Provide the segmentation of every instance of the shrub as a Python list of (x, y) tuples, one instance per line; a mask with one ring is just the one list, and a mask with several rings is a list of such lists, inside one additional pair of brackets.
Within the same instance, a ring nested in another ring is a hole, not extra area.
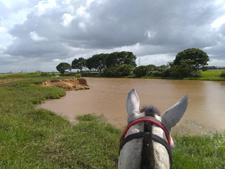
[(188, 60), (184, 60), (182, 61), (181, 61), (179, 65), (172, 65), (170, 69), (170, 75), (174, 77), (182, 78), (187, 77), (192, 77), (196, 74), (197, 70), (195, 69), (194, 68), (192, 64), (192, 61)]
[(76, 78), (81, 78), (81, 74), (79, 73), (77, 73), (76, 76)]
[(136, 67), (133, 72), (134, 73), (136, 77), (146, 76), (148, 74), (149, 70), (149, 66), (138, 66), (140, 67)]
[(225, 77), (225, 71), (223, 71), (220, 75), (220, 77)]
[(40, 76), (41, 75), (43, 77), (51, 77), (52, 75), (52, 74), (45, 72), (41, 72)]
[(120, 66), (119, 66), (117, 70), (118, 75), (121, 76), (126, 76), (130, 75), (130, 74), (132, 70), (133, 66), (125, 64)]
[(116, 71), (117, 67), (109, 67), (111, 68), (107, 68), (104, 72), (104, 76), (111, 77), (113, 77), (117, 76), (117, 75)]
[(169, 71), (169, 65), (163, 65), (156, 67), (156, 71), (153, 71), (152, 74), (153, 76), (160, 77), (165, 77), (169, 76), (170, 72)]
[(133, 67), (131, 65), (127, 65), (125, 64), (123, 65), (112, 67), (109, 68), (104, 71), (104, 76), (111, 77), (117, 77), (126, 76), (130, 75), (131, 72)]

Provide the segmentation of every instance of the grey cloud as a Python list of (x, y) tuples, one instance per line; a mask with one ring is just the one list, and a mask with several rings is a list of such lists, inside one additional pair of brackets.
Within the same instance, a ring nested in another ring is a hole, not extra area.
[[(198, 1), (193, 3), (193, 1), (184, 2), (170, 1), (157, 1), (157, 2), (142, 0), (144, 1), (135, 1), (131, 4), (130, 1), (118, 1), (118, 0), (113, 3), (107, 1), (99, 7), (97, 3), (93, 3), (87, 10), (91, 17), (87, 19), (79, 18), (74, 19), (68, 33), (70, 38), (71, 45), (79, 45), (79, 41), (83, 46), (96, 48), (103, 47), (110, 48), (114, 47), (132, 45), (138, 43), (157, 45), (183, 44), (191, 43), (188, 45), (195, 45), (195, 37), (200, 37), (209, 36), (213, 37), (212, 32), (210, 32), (204, 28), (209, 26), (217, 16), (216, 10), (217, 11), (222, 9), (212, 5), (213, 1), (211, 1), (202, 5), (203, 1)], [(146, 32), (153, 31), (156, 35), (152, 38), (148, 38)], [(86, 31), (79, 27), (79, 22), (83, 22), (86, 26)], [(201, 42), (204, 44), (198, 46), (202, 47), (206, 46), (204, 37), (202, 40), (197, 41), (197, 43)]]
[[(224, 39), (220, 37), (225, 35), (225, 26), (222, 26), (219, 31), (211, 28), (211, 24), (224, 13), (224, 9), (220, 6), (216, 5), (214, 0), (205, 1), (201, 0), (193, 1), (195, 0), (185, 1), (173, 0), (169, 1), (163, 0), (159, 0), (155, 1), (151, 0), (135, 0), (131, 2), (130, 0), (98, 1), (94, 1), (88, 6), (85, 1), (57, 1), (58, 6), (38, 16), (36, 9), (31, 10), (25, 22), (15, 26), (8, 32), (16, 39), (7, 48), (4, 52), (9, 55), (16, 56), (22, 56), (26, 58), (46, 59), (46, 61), (50, 61), (55, 58), (66, 59), (73, 57), (83, 56), (88, 57), (88, 55), (100, 51), (107, 51), (125, 48), (129, 49), (139, 56), (155, 56), (159, 54), (174, 56), (179, 52), (187, 48), (194, 47), (203, 49), (207, 47), (207, 51), (215, 58), (221, 58), (225, 52), (223, 49)], [(68, 12), (73, 18), (69, 25), (63, 27), (63, 15)], [(41, 37), (48, 39), (44, 41), (35, 41), (31, 39), (30, 32), (34, 32)], [(29, 2), (28, 7), (35, 5), (40, 1), (35, 1)], [(80, 8), (80, 13), (77, 12)]]

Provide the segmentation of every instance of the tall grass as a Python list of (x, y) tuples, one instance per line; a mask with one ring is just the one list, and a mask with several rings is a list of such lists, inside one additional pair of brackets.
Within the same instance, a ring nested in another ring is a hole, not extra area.
[[(43, 168), (50, 169), (54, 168), (97, 169), (109, 169), (116, 168), (113, 161), (118, 155), (118, 148), (121, 131), (110, 125), (105, 122), (104, 118), (93, 115), (86, 115), (77, 117), (79, 123), (72, 125), (66, 120), (49, 111), (41, 109), (36, 109), (34, 104), (41, 102), (48, 98), (59, 98), (65, 94), (64, 90), (52, 87), (43, 87), (36, 85), (46, 79), (40, 78), (26, 78), (22, 81), (9, 83), (0, 86), (0, 168), (13, 169), (24, 169)], [(210, 136), (176, 136), (176, 146), (173, 151), (174, 163), (174, 169), (186, 169), (225, 168), (225, 139), (223, 134), (217, 134)]]

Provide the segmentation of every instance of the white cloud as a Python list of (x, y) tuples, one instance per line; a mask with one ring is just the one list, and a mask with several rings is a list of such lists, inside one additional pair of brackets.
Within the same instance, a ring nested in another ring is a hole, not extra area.
[(167, 65), (169, 61), (170, 62), (172, 61), (176, 58), (175, 57), (174, 55), (166, 54), (156, 54), (152, 55), (148, 55), (144, 56), (138, 58), (137, 63), (137, 65), (141, 64), (142, 65), (155, 64), (153, 65), (159, 66), (163, 65)]
[(34, 41), (46, 41), (49, 40), (45, 37), (40, 36), (35, 32), (30, 32), (30, 38)]
[(0, 27), (0, 33), (2, 31), (6, 31), (7, 30), (6, 27)]
[(0, 27), (0, 43), (1, 41), (0, 46), (0, 51), (3, 50), (7, 49), (7, 47), (11, 42), (13, 40), (12, 35), (11, 37), (8, 33), (8, 31), (6, 27)]
[(213, 22), (211, 26), (213, 27), (211, 28), (218, 28), (225, 23), (225, 15), (224, 15), (222, 16), (221, 16)]
[(35, 6), (35, 8), (37, 11), (37, 15), (40, 16), (47, 12), (47, 11), (57, 7), (56, 0), (49, 0), (45, 1), (47, 0), (43, 1), (45, 0), (41, 1)]
[(63, 26), (68, 26), (70, 24), (74, 17), (69, 13), (64, 13), (62, 17), (63, 23), (62, 21)]
[(85, 17), (87, 18), (91, 15), (85, 10), (87, 9), (83, 6), (81, 6), (77, 9), (76, 13), (78, 16), (79, 17)]
[(93, 0), (87, 0), (87, 6), (88, 6), (93, 2), (95, 1)]

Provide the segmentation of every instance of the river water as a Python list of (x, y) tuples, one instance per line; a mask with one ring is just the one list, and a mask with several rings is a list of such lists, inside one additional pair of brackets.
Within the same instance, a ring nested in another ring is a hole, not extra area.
[(126, 124), (127, 117), (126, 110), (126, 101), (127, 93), (133, 88), (135, 88), (141, 101), (141, 107), (147, 105), (153, 105), (159, 109), (162, 113), (172, 106), (186, 94), (189, 94), (189, 104), (184, 116), (179, 124), (174, 128), (173, 132), (180, 134), (200, 134), (214, 132), (221, 132), (225, 130), (225, 82), (185, 80), (139, 79), (108, 78), (107, 78), (86, 78), (91, 90), (73, 91), (67, 92), (66, 96), (58, 100), (53, 100), (47, 101), (39, 106), (40, 107), (53, 111), (59, 115), (63, 116), (73, 122), (75, 121), (76, 115), (89, 114), (94, 113), (98, 115), (104, 115), (108, 122), (119, 128), (123, 128)]

